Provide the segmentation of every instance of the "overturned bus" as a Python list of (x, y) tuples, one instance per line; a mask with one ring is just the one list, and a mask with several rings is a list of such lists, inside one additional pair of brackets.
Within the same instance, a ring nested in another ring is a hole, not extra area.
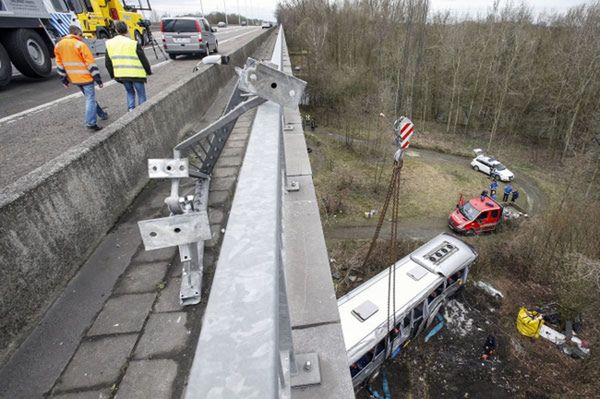
[[(355, 389), (359, 389), (363, 385), (378, 371), (387, 358), (397, 355), (406, 344), (432, 323), (443, 304), (466, 282), (470, 267), (477, 257), (477, 252), (469, 245), (448, 233), (442, 233), (394, 264), (395, 274), (395, 290), (392, 284), (392, 294), (389, 298), (390, 305), (388, 322), (388, 278), (391, 268), (386, 269), (339, 299), (338, 306), (351, 375)], [(395, 318), (393, 314), (395, 302)]]

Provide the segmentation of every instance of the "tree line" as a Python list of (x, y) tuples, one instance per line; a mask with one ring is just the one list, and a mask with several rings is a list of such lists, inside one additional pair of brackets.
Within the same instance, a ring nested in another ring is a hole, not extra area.
[(277, 6), (277, 19), (285, 26), (289, 48), (307, 51), (307, 78), (312, 106), (335, 113), (344, 118), (377, 116), (380, 112), (392, 115), (406, 115), (418, 120), (441, 122), (449, 135), (485, 131), (487, 149), (491, 150), (509, 140), (517, 139), (533, 145), (551, 148), (554, 156), (562, 160), (595, 149), (594, 138), (600, 134), (600, 2), (596, 1), (572, 8), (566, 12), (537, 16), (524, 5), (501, 5), (497, 0), (486, 15), (473, 18), (431, 11), (429, 0), (362, 0), (335, 2), (320, 0), (287, 0)]

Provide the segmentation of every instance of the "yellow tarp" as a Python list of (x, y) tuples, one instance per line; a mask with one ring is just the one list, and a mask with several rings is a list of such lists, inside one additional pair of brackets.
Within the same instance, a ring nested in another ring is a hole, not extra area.
[(516, 323), (516, 326), (518, 330), (522, 335), (530, 337), (539, 338), (540, 334), (539, 333), (541, 328), (544, 323), (542, 315), (535, 311), (528, 311), (525, 307), (521, 307), (519, 311)]

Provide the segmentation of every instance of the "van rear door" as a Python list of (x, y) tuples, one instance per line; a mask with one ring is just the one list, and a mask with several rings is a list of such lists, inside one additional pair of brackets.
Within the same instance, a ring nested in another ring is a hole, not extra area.
[(164, 19), (162, 25), (165, 42), (168, 52), (173, 52), (190, 53), (198, 51), (200, 42), (201, 35), (198, 22), (193, 19)]

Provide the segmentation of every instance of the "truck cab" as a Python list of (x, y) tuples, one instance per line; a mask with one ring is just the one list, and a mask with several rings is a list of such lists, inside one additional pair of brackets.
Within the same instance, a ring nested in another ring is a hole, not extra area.
[(137, 12), (139, 10), (151, 10), (150, 5), (148, 0), (144, 4), (140, 1), (133, 5), (129, 4), (125, 1), (121, 0), (70, 0), (68, 4), (70, 8), (77, 16), (81, 24), (84, 34), (87, 38), (98, 39), (107, 39), (115, 35), (114, 26), (114, 21), (122, 21), (126, 23), (129, 29), (130, 38), (144, 45), (147, 35), (146, 28), (142, 22), (144, 19), (143, 15)]
[(502, 219), (503, 211), (503, 206), (488, 196), (477, 197), (465, 202), (462, 198), (457, 205), (455, 210), (450, 215), (448, 221), (449, 227), (455, 232), (467, 235), (472, 235), (479, 234), (483, 232), (495, 230), (497, 226)]

